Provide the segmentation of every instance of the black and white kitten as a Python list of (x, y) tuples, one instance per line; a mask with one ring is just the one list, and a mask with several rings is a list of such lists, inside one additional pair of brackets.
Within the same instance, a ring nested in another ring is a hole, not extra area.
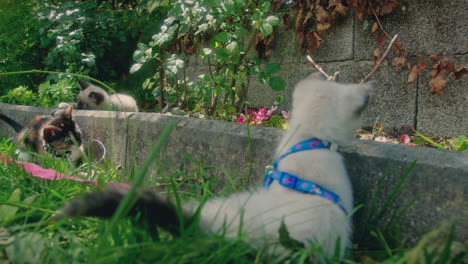
[[(284, 249), (279, 244), (279, 229), (283, 221), (286, 226), (290, 237), (307, 245), (311, 243), (320, 245), (325, 254), (333, 255), (338, 241), (341, 257), (351, 244), (350, 240), (352, 231), (351, 218), (348, 214), (353, 208), (352, 187), (341, 156), (338, 152), (328, 149), (315, 149), (293, 153), (282, 159), (278, 166), (279, 170), (295, 175), (301, 179), (315, 183), (339, 196), (342, 201), (338, 204), (321, 196), (286, 188), (275, 181), (267, 188), (258, 188), (253, 191), (246, 191), (235, 193), (225, 198), (211, 199), (204, 203), (200, 212), (200, 217), (196, 222), (202, 230), (214, 233), (222, 232), (228, 237), (237, 237), (241, 231), (246, 241), (255, 248), (269, 247), (271, 252), (278, 253)], [(312, 76), (298, 83), (293, 94), (293, 106), (289, 128), (285, 133), (276, 151), (277, 156), (298, 143), (313, 138), (329, 143), (348, 144), (352, 141), (353, 132), (360, 126), (360, 114), (367, 104), (372, 84), (341, 84)], [(148, 190), (140, 192), (130, 214), (140, 213), (152, 223), (178, 236), (181, 223), (173, 202), (153, 191)], [(112, 216), (126, 192), (122, 190), (111, 190), (104, 192), (93, 193), (71, 200), (59, 213), (69, 216), (86, 215), (108, 218)], [(200, 204), (198, 201), (184, 204), (182, 212), (186, 226), (194, 221), (193, 214)]]
[(26, 150), (32, 151), (44, 155), (49, 155), (57, 157), (66, 156), (73, 162), (79, 161), (83, 153), (84, 149), (82, 142), (82, 135), (81, 131), (76, 123), (72, 118), (72, 112), (73, 108), (70, 104), (61, 114), (56, 117), (45, 115), (38, 115), (31, 120), (27, 126), (23, 126), (14, 120), (3, 114), (0, 114), (0, 119), (9, 124), (17, 132), (16, 141), (23, 150), (18, 150), (20, 159), (24, 161), (30, 161), (31, 157)]
[[(84, 110), (113, 110), (129, 112), (138, 112), (137, 104), (134, 98), (128, 95), (118, 93), (116, 94), (110, 95), (103, 89), (88, 82), (78, 80), (81, 90), (77, 96), (76, 108)], [(62, 109), (67, 107), (68, 103), (60, 103), (58, 108)]]

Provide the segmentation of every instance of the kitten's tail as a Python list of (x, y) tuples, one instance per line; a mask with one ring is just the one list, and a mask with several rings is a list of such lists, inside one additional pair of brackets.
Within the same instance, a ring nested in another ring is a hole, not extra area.
[[(184, 213), (180, 216), (176, 208), (165, 198), (150, 190), (146, 190), (137, 194), (136, 200), (128, 215), (133, 216), (139, 215), (141, 220), (145, 220), (166, 230), (176, 236), (181, 236), (181, 222), (184, 227), (190, 226), (192, 222), (191, 217)], [(104, 218), (111, 218), (114, 214), (127, 191), (115, 189), (102, 192), (90, 193), (74, 199), (69, 202), (56, 213), (56, 218), (83, 216), (90, 216)]]
[(7, 123), (18, 133), (24, 129), (24, 126), (23, 126), (14, 120), (5, 115), (0, 113), (0, 119), (6, 122)]

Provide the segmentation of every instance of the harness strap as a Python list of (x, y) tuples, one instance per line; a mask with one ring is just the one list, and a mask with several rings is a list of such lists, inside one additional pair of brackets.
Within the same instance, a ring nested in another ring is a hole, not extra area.
[(300, 192), (315, 195), (317, 195), (329, 200), (339, 206), (344, 213), (347, 214), (347, 212), (341, 203), (340, 197), (335, 193), (311, 181), (307, 181), (287, 172), (281, 171), (277, 169), (278, 163), (288, 155), (294, 153), (305, 150), (322, 149), (329, 149), (331, 144), (331, 143), (324, 144), (321, 140), (313, 138), (308, 140), (303, 141), (295, 145), (277, 159), (276, 159), (272, 165), (268, 166), (263, 183), (263, 188), (268, 188), (275, 179), (279, 184), (286, 188), (296, 190)]

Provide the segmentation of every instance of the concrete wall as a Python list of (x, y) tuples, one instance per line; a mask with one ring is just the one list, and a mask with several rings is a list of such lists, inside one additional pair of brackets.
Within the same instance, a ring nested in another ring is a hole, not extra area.
[[(100, 139), (109, 149), (107, 156), (111, 164), (130, 170), (134, 161), (138, 165), (143, 163), (165, 125), (172, 120), (176, 120), (176, 126), (169, 139), (158, 164), (172, 171), (178, 170), (187, 171), (202, 164), (213, 166), (213, 173), (218, 181), (230, 176), (244, 180), (238, 184), (259, 183), (263, 177), (263, 167), (273, 160), (275, 147), (283, 132), (282, 130), (258, 127), (248, 127), (240, 124), (148, 113), (120, 113), (104, 111), (76, 111), (72, 113), (83, 130), (85, 139)], [(345, 160), (354, 188), (356, 204), (369, 203), (370, 197), (376, 190), (377, 182), (387, 175), (381, 193), (377, 195), (376, 204), (381, 208), (395, 188), (399, 180), (407, 171), (413, 161), (418, 160), (395, 202), (399, 206), (405, 206), (419, 196), (419, 198), (402, 218), (402, 233), (405, 239), (415, 241), (423, 234), (436, 227), (443, 221), (458, 219), (457, 238), (467, 243), (468, 232), (467, 201), (468, 195), (465, 191), (468, 187), (468, 154), (420, 147), (414, 147), (356, 140), (351, 146), (340, 148)], [(0, 111), (24, 123), (35, 115), (52, 113), (52, 109), (0, 104)], [(11, 137), (16, 133), (4, 123), (0, 121), (0, 136)], [(355, 218), (356, 228), (360, 228), (361, 221)], [(151, 173), (154, 178), (157, 174), (154, 166)], [(182, 154), (187, 153), (190, 158)]]
[[(428, 83), (431, 77), (429, 68), (422, 72), (420, 77), (407, 89), (406, 84), (408, 72), (406, 68), (397, 73), (392, 62), (394, 56), (392, 52), (378, 73), (373, 77), (378, 83), (364, 116), (364, 126), (373, 126), (375, 122), (382, 123), (387, 130), (407, 130), (414, 127), (423, 133), (436, 135), (457, 137), (468, 133), (468, 93), (466, 77), (456, 81), (449, 77), (443, 96), (432, 96)], [(466, 18), (466, 0), (445, 1), (439, 0), (400, 0), (395, 11), (381, 19), (385, 29), (392, 36), (398, 33), (400, 42), (407, 48), (424, 55), (438, 54), (454, 61), (457, 66), (462, 64), (467, 65), (468, 22)], [(373, 68), (373, 51), (377, 46), (370, 32), (374, 20), (359, 20), (351, 13), (345, 20), (338, 22), (324, 34), (325, 41), (320, 48), (313, 53), (312, 57), (329, 73), (340, 71), (339, 80), (345, 82), (359, 82)], [(248, 101), (254, 106), (271, 106), (279, 94), (285, 96), (284, 109), (290, 109), (292, 91), (295, 84), (309, 74), (315, 71), (307, 61), (303, 52), (297, 47), (294, 30), (280, 25), (276, 31), (273, 53), (265, 62), (280, 62), (282, 70), (279, 74), (287, 82), (287, 90), (283, 92), (275, 92), (268, 86), (260, 84), (255, 76), (250, 84)], [(198, 64), (198, 60), (192, 60), (189, 69), (194, 80), (202, 73), (207, 73), (205, 68)], [(422, 59), (406, 53), (408, 60), (414, 64)], [(428, 63), (428, 68), (433, 64)]]

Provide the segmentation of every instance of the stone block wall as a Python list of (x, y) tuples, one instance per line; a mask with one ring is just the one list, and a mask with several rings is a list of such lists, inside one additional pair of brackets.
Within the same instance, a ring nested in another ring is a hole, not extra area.
[[(370, 106), (366, 111), (364, 117), (364, 127), (372, 127), (376, 122), (382, 124), (387, 131), (406, 132), (413, 127), (426, 134), (456, 137), (468, 133), (468, 90), (466, 76), (456, 81), (449, 77), (443, 96), (432, 95), (429, 86), (430, 75), (429, 68), (433, 64), (428, 62), (428, 69), (422, 71), (420, 77), (407, 89), (406, 84), (408, 72), (406, 68), (397, 72), (392, 62), (394, 56), (392, 52), (378, 73), (372, 77), (378, 84), (372, 95)], [(466, 1), (462, 0), (445, 1), (437, 0), (400, 0), (396, 9), (391, 14), (380, 18), (385, 30), (392, 36), (397, 33), (402, 44), (407, 48), (424, 55), (439, 54), (452, 61), (458, 66), (462, 64), (467, 65), (468, 22), (466, 18)], [(373, 68), (373, 51), (377, 46), (370, 29), (374, 21), (370, 19), (360, 20), (351, 13), (346, 19), (339, 21), (323, 35), (325, 41), (320, 48), (310, 55), (329, 73), (340, 71), (339, 82), (359, 82)], [(305, 54), (297, 47), (294, 30), (279, 26), (276, 31), (273, 53), (265, 62), (280, 62), (282, 70), (279, 75), (286, 80), (287, 88), (282, 92), (273, 91), (269, 86), (260, 84), (255, 76), (251, 81), (248, 97), (252, 107), (271, 106), (279, 94), (286, 99), (281, 109), (291, 109), (291, 96), (295, 83), (316, 70), (307, 62)], [(189, 69), (193, 79), (202, 73), (206, 73), (196, 60), (192, 60)], [(423, 59), (407, 53), (406, 58), (413, 64)]]

